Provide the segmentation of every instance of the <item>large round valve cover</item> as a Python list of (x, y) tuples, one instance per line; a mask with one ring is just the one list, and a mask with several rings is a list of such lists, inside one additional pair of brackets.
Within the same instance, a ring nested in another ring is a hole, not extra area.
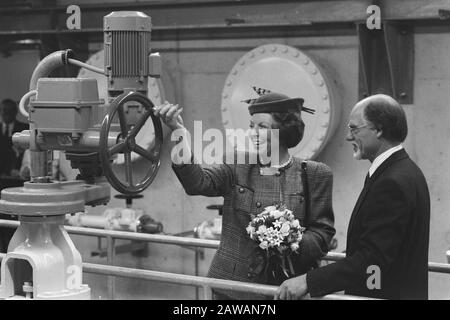
[[(250, 121), (250, 116), (248, 112), (248, 105), (244, 100), (257, 98), (258, 94), (252, 87), (264, 89), (285, 94), (292, 98), (302, 97), (305, 101), (304, 106), (315, 110), (314, 114), (302, 112), (302, 118), (305, 123), (305, 130), (303, 140), (295, 147), (290, 150), (292, 155), (304, 159), (314, 159), (324, 147), (332, 134), (339, 120), (340, 112), (334, 102), (331, 90), (329, 86), (330, 82), (314, 61), (300, 50), (290, 46), (278, 44), (268, 44), (256, 48), (245, 54), (233, 67), (226, 80), (222, 95), (222, 104), (221, 108), (223, 125), (227, 129), (248, 129)], [(245, 148), (245, 141), (237, 141), (237, 148)]]
[[(154, 138), (155, 136), (153, 124), (151, 118), (149, 118), (136, 137), (136, 143), (146, 149), (150, 148), (153, 144)], [(107, 81), (106, 76), (99, 74), (83, 68), (81, 68), (78, 75), (78, 78), (94, 78), (97, 80), (99, 93), (99, 97), (105, 101), (107, 101)], [(160, 105), (164, 99), (164, 93), (160, 81), (154, 78), (148, 77), (148, 90), (147, 97), (152, 101), (154, 105)], [(104, 49), (90, 56), (86, 63), (102, 69), (104, 68)], [(114, 161), (115, 164), (124, 164), (124, 158), (123, 154), (118, 154), (116, 159)], [(131, 155), (131, 160), (134, 161), (140, 158), (138, 154), (133, 152)]]

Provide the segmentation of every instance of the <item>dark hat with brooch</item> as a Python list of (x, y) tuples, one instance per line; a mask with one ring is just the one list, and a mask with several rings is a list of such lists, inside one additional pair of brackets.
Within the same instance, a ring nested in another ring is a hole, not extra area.
[(253, 87), (254, 91), (260, 96), (258, 98), (245, 100), (242, 102), (248, 103), (250, 107), (248, 107), (250, 115), (257, 113), (263, 113), (280, 112), (278, 113), (297, 112), (304, 111), (308, 113), (314, 114), (315, 110), (308, 108), (303, 106), (304, 100), (303, 98), (291, 98), (284, 94), (272, 92), (266, 89), (259, 88)]

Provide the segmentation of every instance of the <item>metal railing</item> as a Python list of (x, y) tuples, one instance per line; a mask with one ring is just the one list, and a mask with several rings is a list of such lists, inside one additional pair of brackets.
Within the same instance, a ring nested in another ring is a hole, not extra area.
[[(230, 290), (234, 291), (264, 295), (273, 297), (278, 287), (274, 286), (236, 281), (218, 279), (198, 276), (187, 275), (172, 273), (149, 270), (138, 269), (116, 266), (87, 263), (83, 263), (83, 272), (110, 276), (115, 277), (120, 277), (177, 284), (194, 286), (203, 288), (203, 298), (207, 300), (212, 300), (212, 289)], [(331, 294), (317, 298), (308, 297), (307, 299), (316, 300), (379, 300), (370, 298), (347, 295)], [(0, 253), (0, 261), (7, 255), (3, 253)]]
[[(217, 249), (219, 245), (219, 240), (212, 240), (164, 235), (139, 233), (134, 233), (130, 232), (79, 227), (65, 226), (66, 231), (71, 234), (88, 236), (103, 237), (107, 239), (107, 265), (87, 263), (83, 263), (83, 271), (89, 273), (108, 275), (108, 299), (115, 299), (115, 277), (122, 277), (139, 279), (186, 285), (190, 285), (203, 288), (203, 297), (206, 299), (212, 299), (212, 289), (220, 289), (231, 290), (250, 293), (257, 293), (270, 296), (275, 294), (277, 286), (273, 286), (235, 281), (163, 272), (114, 266), (115, 258), (115, 239), (141, 241), (165, 244), (188, 246), (203, 248)], [(429, 271), (434, 272), (450, 274), (450, 264), (429, 262)], [(318, 298), (326, 300), (354, 300), (361, 299), (365, 300), (370, 298), (333, 294)], [(330, 252), (321, 260), (333, 261), (337, 261), (345, 258), (345, 254)], [(9, 220), (0, 220), (0, 227), (4, 227), (17, 228), (21, 222)], [(0, 254), (0, 260), (6, 255)]]
[[(441, 273), (445, 273), (450, 274), (450, 264), (433, 262), (429, 262), (428, 265), (428, 271), (430, 272)], [(338, 261), (344, 259), (346, 255), (343, 253), (329, 252), (326, 256), (322, 258), (322, 260), (331, 261)]]

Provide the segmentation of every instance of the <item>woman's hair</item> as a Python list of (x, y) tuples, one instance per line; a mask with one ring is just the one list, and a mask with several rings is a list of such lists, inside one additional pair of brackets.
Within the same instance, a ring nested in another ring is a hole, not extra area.
[(271, 114), (276, 123), (274, 129), (279, 129), (279, 142), (281, 146), (288, 148), (292, 148), (296, 146), (302, 139), (304, 134), (305, 125), (300, 115), (300, 111), (296, 112), (293, 111), (284, 113), (272, 112)]

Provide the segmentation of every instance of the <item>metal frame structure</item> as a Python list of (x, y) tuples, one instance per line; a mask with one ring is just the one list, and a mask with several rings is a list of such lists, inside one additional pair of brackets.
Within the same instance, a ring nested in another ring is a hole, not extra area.
[[(257, 284), (195, 276), (148, 270), (130, 268), (114, 266), (115, 260), (115, 239), (140, 241), (175, 245), (190, 246), (201, 248), (217, 249), (220, 241), (203, 239), (182, 237), (163, 235), (139, 233), (78, 227), (65, 226), (68, 233), (78, 235), (104, 237), (107, 239), (107, 261), (108, 265), (104, 265), (88, 263), (83, 263), (83, 271), (88, 273), (99, 274), (108, 276), (108, 299), (114, 300), (115, 296), (115, 277), (121, 277), (177, 284), (182, 285), (189, 285), (203, 288), (203, 299), (212, 299), (212, 289), (217, 289), (234, 290), (242, 292), (257, 293), (269, 296), (274, 296), (277, 286)], [(313, 298), (323, 300), (371, 300), (368, 298), (355, 296), (335, 294), (331, 294), (320, 298)], [(450, 264), (429, 262), (429, 272), (433, 272), (450, 274)], [(323, 259), (329, 261), (337, 261), (345, 258), (345, 254), (332, 252), (327, 254)], [(0, 220), (0, 227), (4, 227), (17, 228), (20, 223), (18, 221), (4, 220)], [(0, 253), (0, 261), (6, 255)]]
[(384, 93), (392, 96), (403, 104), (413, 104), (414, 62), (414, 40), (413, 25), (410, 23), (385, 21), (381, 30), (370, 30), (363, 24), (357, 24), (357, 31), (359, 42), (359, 98), (362, 99), (370, 95), (378, 93)]
[[(68, 15), (66, 11), (67, 7), (58, 4), (56, 0), (49, 1), (31, 0), (19, 4), (15, 2), (0, 4), (0, 53), (8, 54), (9, 50), (25, 39), (34, 41), (33, 47), (38, 43), (42, 58), (49, 53), (67, 47), (74, 49), (79, 59), (86, 60), (89, 54), (88, 44), (101, 42), (103, 36), (102, 17), (112, 10), (136, 10), (152, 12), (152, 41), (207, 40), (254, 38), (285, 38), (315, 36), (353, 35), (359, 39), (359, 99), (378, 93), (385, 93), (391, 95), (404, 104), (412, 104), (414, 95), (414, 37), (416, 27), (439, 27), (449, 30), (450, 4), (440, 0), (399, 0), (395, 1), (381, 0), (309, 0), (305, 1), (285, 0), (264, 0), (260, 1), (244, 0), (197, 0), (193, 1), (181, 0), (125, 2), (82, 4), (80, 8), (82, 15), (82, 29), (68, 30), (66, 26)], [(380, 6), (382, 24), (381, 30), (368, 30), (365, 25), (369, 14), (367, 10), (372, 5)], [(74, 69), (65, 68), (66, 76), (75, 75)]]
[[(180, 0), (125, 2), (82, 4), (80, 8), (83, 15), (81, 30), (66, 30), (66, 20), (68, 16), (66, 12), (67, 6), (58, 5), (56, 0), (48, 1), (32, 0), (16, 6), (7, 3), (0, 5), (0, 35), (11, 36), (66, 33), (93, 33), (102, 31), (101, 20), (97, 17), (102, 17), (113, 9), (118, 10), (147, 11), (151, 12), (156, 33), (164, 32), (199, 32), (207, 27), (208, 32), (200, 34), (207, 37), (211, 31), (223, 31), (234, 26), (261, 28), (265, 26), (276, 27), (290, 26), (295, 28), (304, 27), (319, 28), (321, 25), (330, 30), (330, 26), (341, 25), (341, 31), (351, 29), (355, 33), (354, 24), (367, 20), (367, 8), (371, 5), (375, 4), (381, 7), (383, 14), (383, 20), (394, 21), (408, 21), (445, 24), (445, 20), (449, 18), (450, 5), (440, 0), (431, 0), (424, 2), (420, 0), (399, 0), (395, 1), (381, 0), (309, 0), (305, 1), (291, 0), (263, 0), (259, 1), (247, 0), (198, 0), (192, 1)], [(23, 22), (16, 16), (27, 17)]]

